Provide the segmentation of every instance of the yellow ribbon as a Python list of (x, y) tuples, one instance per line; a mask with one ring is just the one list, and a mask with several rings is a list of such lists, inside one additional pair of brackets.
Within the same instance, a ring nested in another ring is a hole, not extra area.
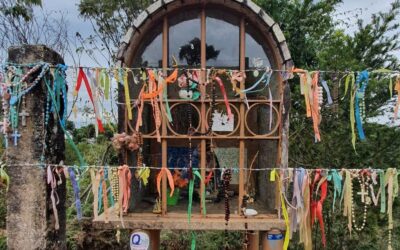
[(132, 120), (132, 109), (131, 105), (130, 96), (128, 80), (128, 70), (125, 70), (123, 80), (125, 96), (126, 107), (128, 112), (128, 119), (131, 120)]
[(349, 170), (345, 170), (345, 180), (342, 194), (341, 199), (341, 204), (344, 200), (344, 206), (343, 215), (348, 218), (348, 227), (351, 237), (352, 227), (352, 183), (351, 174)]
[(356, 146), (355, 145), (356, 141), (355, 126), (355, 110), (354, 105), (356, 93), (355, 82), (355, 78), (354, 73), (350, 73), (346, 78), (345, 86), (346, 84), (345, 91), (345, 96), (346, 94), (349, 83), (351, 83), (350, 97), (350, 121), (352, 137), (352, 143), (354, 150), (356, 150)]
[(270, 181), (273, 182), (277, 180), (278, 180), (278, 191), (280, 195), (280, 200), (282, 212), (285, 222), (286, 228), (285, 237), (284, 241), (283, 250), (287, 250), (289, 245), (290, 235), (290, 227), (289, 218), (285, 203), (284, 197), (282, 191), (282, 187), (283, 183), (281, 183), (281, 180), (279, 175), (275, 169), (274, 168), (271, 172), (270, 177)]

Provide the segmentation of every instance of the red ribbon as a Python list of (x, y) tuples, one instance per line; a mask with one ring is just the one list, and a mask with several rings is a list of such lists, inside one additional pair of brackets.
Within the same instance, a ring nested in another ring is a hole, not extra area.
[(82, 82), (82, 79), (84, 83), (90, 99), (93, 105), (93, 108), (96, 115), (97, 125), (98, 123), (98, 128), (100, 132), (104, 132), (103, 124), (102, 123), (101, 119), (98, 118), (96, 107), (94, 103), (92, 91), (88, 80), (86, 75), (81, 67), (79, 69), (77, 80), (77, 84), (76, 84), (74, 92), (77, 93), (79, 92)]
[(222, 81), (219, 77), (215, 77), (215, 79), (217, 82), (220, 88), (222, 95), (223, 93), (224, 100), (228, 115), (228, 118), (229, 120), (233, 118), (233, 117), (230, 106), (228, 100), (227, 95), (225, 90), (224, 85)]
[[(326, 240), (324, 227), (323, 216), (323, 203), (327, 196), (327, 188), (328, 184), (326, 179), (321, 183), (320, 187), (321, 191), (320, 195), (320, 199), (318, 201), (313, 199), (313, 194), (311, 197), (311, 220), (312, 226), (314, 223), (316, 218), (319, 222), (322, 238), (322, 243), (325, 248), (326, 246)], [(314, 188), (315, 184), (319, 185), (318, 184), (322, 176), (320, 171), (322, 170), (318, 169), (315, 171), (315, 175), (314, 180), (311, 187), (312, 192), (314, 192)]]

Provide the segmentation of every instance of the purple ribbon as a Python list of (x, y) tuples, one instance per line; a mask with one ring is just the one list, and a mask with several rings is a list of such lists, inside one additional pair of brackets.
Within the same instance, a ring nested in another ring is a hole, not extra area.
[(74, 191), (75, 203), (76, 208), (77, 212), (77, 216), (78, 220), (81, 220), (82, 218), (81, 204), (80, 197), (80, 191), (79, 186), (76, 180), (76, 176), (73, 168), (69, 166), (68, 170), (72, 186)]

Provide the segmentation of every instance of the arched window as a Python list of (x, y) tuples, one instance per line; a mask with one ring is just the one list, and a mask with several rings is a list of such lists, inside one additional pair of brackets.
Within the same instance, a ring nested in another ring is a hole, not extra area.
[[(201, 68), (202, 64), (201, 58), (202, 40), (202, 27), (205, 31), (205, 60), (202, 65), (208, 67), (239, 69), (241, 60), (240, 49), (240, 15), (232, 11), (227, 11), (220, 7), (216, 8), (205, 8), (205, 22), (201, 21), (201, 9), (197, 8), (192, 8), (185, 11), (175, 12), (167, 17), (167, 23), (168, 27), (166, 37), (168, 38), (164, 47), (167, 51), (167, 66), (172, 67), (176, 62), (179, 67)], [(245, 26), (243, 27), (245, 36), (243, 40), (245, 43), (244, 49), (245, 53), (244, 58), (244, 64), (242, 68), (247, 69), (251, 69), (280, 66), (272, 56), (272, 49), (266, 40), (265, 35), (252, 23), (246, 20)], [(138, 44), (138, 49), (133, 58), (132, 67), (161, 67), (163, 56), (163, 41), (162, 37), (163, 29), (163, 23), (161, 19), (160, 21), (154, 23), (149, 31)]]

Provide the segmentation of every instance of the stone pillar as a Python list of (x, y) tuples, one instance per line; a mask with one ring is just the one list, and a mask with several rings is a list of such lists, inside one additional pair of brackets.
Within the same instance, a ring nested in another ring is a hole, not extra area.
[[(62, 184), (57, 187), (57, 193), (59, 198), (58, 211), (60, 226), (58, 231), (54, 231), (54, 220), (49, 197), (49, 191), (46, 182), (46, 170), (36, 166), (27, 167), (26, 163), (38, 164), (44, 148), (46, 163), (58, 164), (64, 157), (64, 135), (57, 118), (50, 117), (48, 126), (44, 126), (44, 113), (46, 102), (47, 90), (43, 80), (30, 93), (25, 96), (26, 110), (30, 115), (26, 121), (26, 127), (19, 122), (18, 131), (21, 135), (18, 142), (18, 146), (14, 146), (10, 138), (7, 155), (8, 163), (8, 173), (10, 177), (10, 185), (7, 197), (7, 241), (8, 249), (66, 249), (65, 230), (66, 226), (65, 199), (66, 195), (65, 176), (61, 176)], [(51, 64), (63, 63), (62, 56), (42, 45), (35, 46), (31, 45), (9, 47), (9, 62), (20, 64), (29, 64), (41, 62), (47, 62)], [(39, 73), (35, 73), (28, 81), (32, 81)], [(51, 77), (47, 73), (45, 77)]]

